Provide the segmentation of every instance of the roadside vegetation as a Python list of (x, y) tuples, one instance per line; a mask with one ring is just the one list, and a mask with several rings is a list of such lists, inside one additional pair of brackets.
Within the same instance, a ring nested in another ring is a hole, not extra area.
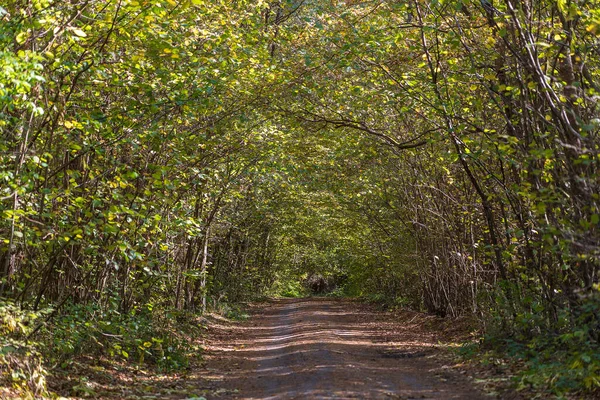
[(482, 331), (481, 341), (463, 348), (466, 355), (505, 360), (515, 366), (514, 385), (560, 396), (597, 394), (600, 389), (600, 137), (600, 5), (597, 0), (481, 1), (344, 1), (72, 0), (7, 0), (0, 7), (0, 385), (18, 396), (47, 394), (47, 377), (66, 371), (77, 357), (98, 356), (166, 371), (183, 370), (201, 351), (192, 339), (202, 324), (197, 317), (210, 308), (241, 316), (236, 304), (267, 296), (302, 296), (311, 291), (363, 298), (446, 317), (473, 316)]

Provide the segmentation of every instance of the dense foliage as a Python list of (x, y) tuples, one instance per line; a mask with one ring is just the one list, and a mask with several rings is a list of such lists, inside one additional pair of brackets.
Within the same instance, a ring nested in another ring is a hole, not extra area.
[[(554, 387), (557, 392), (598, 388), (600, 325), (600, 146), (600, 4), (596, 1), (544, 0), (487, 2), (441, 1), (335, 1), (73, 0), (10, 0), (0, 7), (0, 213), (0, 295), (9, 301), (0, 305), (0, 327), (16, 334), (2, 340), (1, 366), (11, 364), (18, 339), (57, 333), (62, 350), (47, 343), (48, 352), (67, 354), (93, 351), (150, 361), (168, 368), (184, 364), (185, 346), (169, 335), (170, 321), (181, 313), (269, 294), (301, 294), (304, 283), (318, 276), (338, 291), (425, 310), (442, 316), (477, 315), (488, 335), (487, 348), (506, 348), (538, 372), (520, 383)], [(13, 377), (39, 392), (40, 379)], [(126, 333), (133, 335), (117, 347), (106, 338)], [(161, 351), (163, 341), (174, 342), (172, 356)], [(24, 318), (32, 321), (18, 330), (10, 325)]]

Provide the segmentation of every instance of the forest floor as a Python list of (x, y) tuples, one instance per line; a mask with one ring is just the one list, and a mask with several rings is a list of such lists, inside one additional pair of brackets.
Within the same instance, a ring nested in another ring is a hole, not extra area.
[[(253, 399), (490, 399), (468, 376), (471, 371), (457, 367), (444, 349), (455, 339), (464, 340), (465, 326), (440, 326), (441, 319), (414, 312), (391, 313), (379, 311), (372, 305), (341, 299), (308, 298), (271, 300), (266, 304), (256, 305), (249, 320), (240, 324), (212, 324), (213, 341), (207, 344), (207, 364), (215, 387), (220, 387), (225, 398)], [(504, 392), (501, 398), (519, 398), (509, 392)]]
[(207, 328), (201, 343), (205, 349), (201, 358), (184, 373), (158, 375), (138, 369), (106, 367), (102, 371), (103, 379), (98, 379), (98, 368), (85, 378), (91, 393), (81, 393), (82, 397), (136, 399), (370, 399), (520, 399), (518, 395), (497, 384), (501, 378), (481, 369), (458, 363), (447, 349), (469, 338), (464, 321), (448, 320), (409, 311), (383, 312), (372, 305), (350, 300), (323, 298), (279, 299), (249, 306), (250, 317), (243, 321), (232, 321), (214, 314), (202, 319)]

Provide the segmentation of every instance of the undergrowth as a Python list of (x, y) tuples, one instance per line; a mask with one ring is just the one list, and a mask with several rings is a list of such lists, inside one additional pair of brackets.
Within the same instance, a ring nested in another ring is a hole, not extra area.
[(245, 307), (240, 304), (233, 304), (225, 302), (220, 302), (215, 304), (212, 310), (217, 313), (228, 319), (236, 321), (245, 321), (250, 317), (245, 308)]
[[(40, 343), (27, 340), (28, 335), (32, 332), (37, 321), (53, 310), (47, 309), (37, 312), (24, 311), (11, 302), (0, 299), (0, 397), (5, 398), (17, 392), (21, 398), (35, 398), (47, 395), (46, 382), (47, 373), (40, 350)], [(6, 391), (10, 388), (10, 393)]]
[(138, 307), (126, 313), (121, 313), (115, 308), (102, 309), (96, 305), (70, 305), (41, 333), (50, 361), (62, 368), (68, 368), (69, 360), (81, 354), (103, 356), (113, 359), (123, 359), (140, 364), (148, 364), (162, 371), (176, 370), (187, 367), (190, 354), (200, 351), (190, 340), (197, 328), (194, 321), (194, 314), (183, 311), (158, 309), (149, 304)]
[(279, 275), (270, 289), (268, 295), (274, 297), (296, 298), (305, 297), (309, 295), (309, 291), (302, 283), (300, 279), (292, 279), (288, 277), (281, 277)]
[(515, 315), (513, 323), (509, 328), (501, 323), (501, 316), (494, 316), (486, 334), (479, 343), (470, 343), (458, 350), (463, 358), (476, 360), (483, 365), (494, 365), (512, 374), (512, 384), (518, 390), (529, 390), (562, 399), (572, 395), (591, 396), (600, 395), (600, 293), (596, 292), (584, 299), (577, 308), (559, 310), (556, 319), (552, 321), (544, 320), (544, 314), (539, 306), (521, 310)]
[(48, 374), (68, 372), (80, 356), (84, 356), (146, 366), (164, 372), (185, 369), (192, 358), (202, 351), (193, 339), (200, 334), (195, 313), (158, 308), (148, 304), (135, 308), (125, 313), (118, 312), (116, 307), (101, 307), (97, 305), (66, 305), (51, 320), (45, 321), (52, 311), (48, 309), (37, 312), (25, 311), (11, 302), (0, 301), (0, 386), (4, 392), (0, 391), (0, 398), (36, 398), (49, 395), (46, 384)]

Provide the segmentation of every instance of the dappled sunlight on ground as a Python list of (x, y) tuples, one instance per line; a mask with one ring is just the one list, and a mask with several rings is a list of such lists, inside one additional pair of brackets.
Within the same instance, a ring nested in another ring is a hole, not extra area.
[[(442, 356), (442, 349), (464, 339), (469, 330), (464, 328), (464, 321), (446, 320), (411, 311), (383, 312), (370, 305), (349, 300), (313, 298), (272, 300), (266, 303), (249, 305), (252, 317), (244, 321), (231, 321), (217, 314), (206, 314), (197, 323), (204, 328), (196, 344), (203, 347), (187, 370), (171, 373), (161, 373), (133, 363), (91, 358), (74, 361), (71, 370), (73, 375), (53, 380), (53, 388), (87, 397), (106, 399), (187, 399), (197, 397), (212, 399), (477, 399), (484, 398), (474, 387), (465, 370), (460, 374)], [(513, 399), (518, 397), (502, 394), (501, 399)]]
[(248, 322), (235, 327), (225, 324), (211, 327), (221, 333), (223, 339), (209, 343), (209, 366), (214, 365), (216, 370), (224, 366), (226, 370), (221, 376), (214, 376), (216, 385), (225, 389), (227, 398), (262, 399), (387, 399), (391, 398), (472, 399), (484, 398), (461, 376), (441, 367), (439, 363), (431, 359), (436, 350), (436, 337), (420, 328), (411, 330), (419, 323), (417, 315), (407, 324), (389, 322), (390, 315), (375, 311), (369, 306), (350, 301), (314, 298), (294, 300), (273, 300), (268, 305), (256, 308), (254, 317)]

